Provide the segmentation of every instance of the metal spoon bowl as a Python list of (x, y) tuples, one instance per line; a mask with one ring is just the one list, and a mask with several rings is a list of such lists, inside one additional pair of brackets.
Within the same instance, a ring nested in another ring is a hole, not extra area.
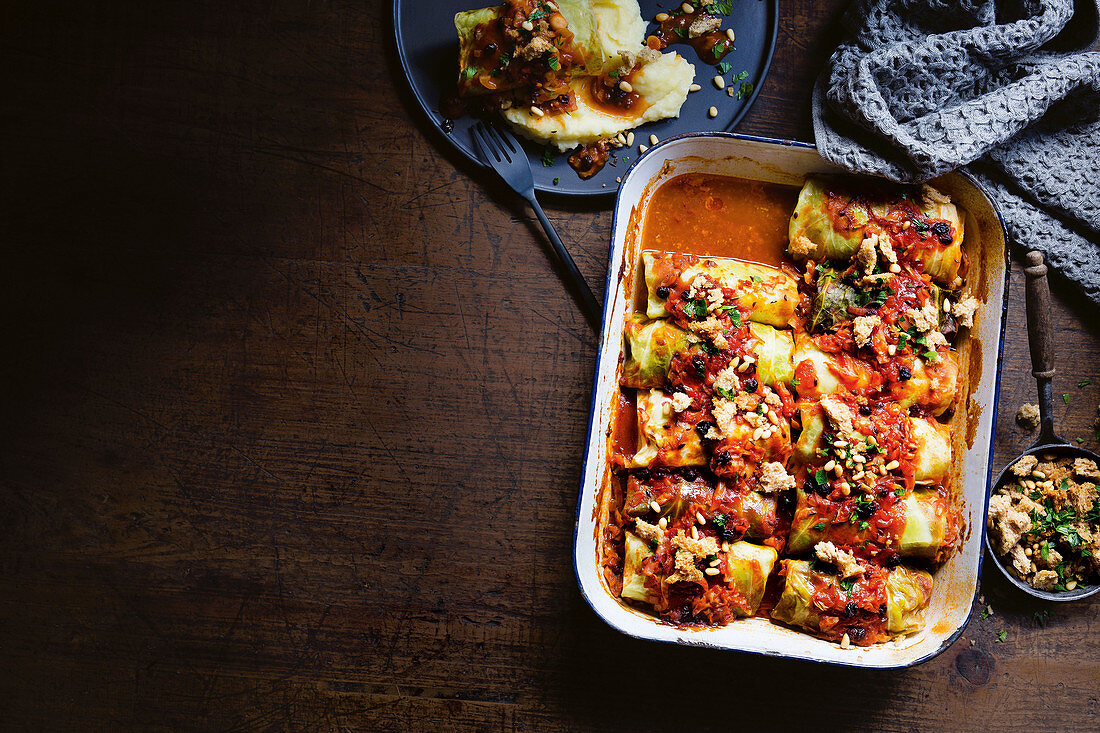
[[(1052, 380), (1055, 373), (1052, 363), (1054, 334), (1049, 321), (1049, 306), (1050, 300), (1047, 270), (1041, 253), (1033, 251), (1027, 254), (1026, 281), (1026, 298), (1029, 344), (1032, 359), (1033, 373), (1037, 382), (1040, 413), (1040, 432), (1036, 441), (1026, 450), (1014, 459), (1000, 472), (990, 488), (991, 495), (1004, 484), (1013, 466), (1023, 457), (1029, 455), (1053, 455), (1060, 459), (1087, 458), (1100, 464), (1100, 456), (1092, 452), (1069, 443), (1054, 432), (1053, 417), (1053, 391)], [(1079, 600), (1100, 592), (1100, 584), (1081, 585), (1070, 591), (1045, 591), (1034, 588), (1011, 572), (1005, 565), (1005, 558), (995, 554), (987, 531), (985, 541), (987, 550), (1004, 576), (1019, 589), (1031, 596), (1044, 600), (1060, 602)]]

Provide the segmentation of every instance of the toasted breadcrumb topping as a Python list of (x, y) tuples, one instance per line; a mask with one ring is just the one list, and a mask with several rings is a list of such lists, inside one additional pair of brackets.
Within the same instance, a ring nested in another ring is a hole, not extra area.
[(1100, 480), (1100, 470), (1094, 461), (1081, 457), (1076, 457), (1073, 463), (1073, 472), (1077, 478)]
[(682, 412), (690, 408), (693, 404), (690, 396), (683, 392), (677, 392), (673, 394), (672, 401), (672, 407), (675, 412)]
[(926, 333), (938, 330), (938, 313), (936, 305), (931, 299), (919, 310), (909, 308), (906, 312), (906, 316), (914, 326), (921, 332)]
[(833, 564), (837, 567), (841, 577), (845, 579), (862, 576), (866, 571), (857, 558), (848, 551), (838, 548), (830, 540), (816, 543), (814, 548), (816, 556), (819, 560)]
[(712, 315), (703, 321), (699, 322), (693, 322), (689, 324), (690, 329), (695, 332), (707, 336), (718, 349), (727, 349), (729, 346), (728, 342), (724, 335), (725, 327), (719, 320)]
[(690, 25), (688, 29), (688, 34), (689, 38), (696, 38), (721, 28), (721, 19), (710, 15), (697, 17)]
[(951, 311), (959, 325), (967, 327), (973, 327), (973, 318), (981, 302), (974, 297), (968, 296), (954, 304)]
[(708, 556), (718, 554), (719, 547), (715, 538), (709, 536), (697, 539), (688, 536), (680, 529), (670, 542), (677, 551), (675, 557), (675, 572), (666, 579), (669, 584), (682, 581), (697, 582), (703, 582), (705, 577), (703, 572), (696, 567), (696, 563)]
[(762, 493), (772, 493), (781, 492), (796, 486), (795, 478), (787, 472), (782, 463), (773, 461), (763, 464), (760, 477), (756, 490)]
[(1039, 426), (1041, 418), (1040, 411), (1038, 405), (1028, 403), (1024, 403), (1018, 410), (1015, 416), (1016, 422), (1022, 426), (1030, 430), (1034, 430)]
[(921, 188), (921, 194), (922, 202), (927, 208), (931, 208), (937, 205), (950, 203), (950, 198), (946, 195), (930, 185), (924, 184)]
[(871, 315), (869, 316), (859, 316), (854, 319), (853, 324), (853, 337), (857, 347), (867, 347), (870, 343), (874, 328), (880, 324), (882, 319), (877, 315)]
[(1015, 476), (1029, 476), (1038, 464), (1038, 459), (1033, 455), (1025, 455), (1012, 466), (1011, 471)]
[(659, 544), (664, 536), (664, 532), (659, 526), (651, 524), (643, 519), (639, 518), (635, 520), (635, 534), (645, 541), (650, 543)]

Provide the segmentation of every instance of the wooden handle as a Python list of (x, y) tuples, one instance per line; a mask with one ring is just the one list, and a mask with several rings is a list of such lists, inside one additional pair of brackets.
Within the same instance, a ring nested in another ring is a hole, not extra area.
[(1053, 330), (1050, 323), (1050, 295), (1047, 277), (1047, 270), (1042, 253), (1032, 250), (1026, 257), (1027, 265), (1024, 269), (1026, 277), (1026, 302), (1029, 343), (1033, 369), (1033, 375), (1037, 378), (1052, 378), (1055, 372), (1052, 364), (1053, 348)]

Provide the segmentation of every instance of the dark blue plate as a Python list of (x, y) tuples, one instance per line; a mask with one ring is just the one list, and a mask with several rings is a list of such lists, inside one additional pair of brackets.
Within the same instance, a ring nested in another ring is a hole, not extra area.
[[(670, 46), (696, 67), (695, 80), (703, 89), (689, 94), (678, 118), (648, 123), (636, 129), (634, 147), (613, 150), (612, 163), (588, 180), (581, 180), (568, 165), (565, 155), (557, 155), (552, 166), (543, 166), (543, 146), (525, 141), (524, 145), (531, 160), (537, 190), (561, 194), (586, 196), (616, 193), (617, 180), (638, 155), (638, 144), (648, 145), (651, 133), (661, 139), (688, 132), (731, 130), (747, 112), (759, 92), (770, 65), (778, 29), (778, 0), (733, 0), (733, 11), (723, 18), (723, 28), (732, 28), (736, 36), (735, 49), (724, 58), (732, 67), (723, 77), (737, 89), (743, 81), (753, 85), (752, 91), (739, 100), (714, 86), (711, 79), (718, 73), (714, 66), (702, 62), (690, 45)], [(458, 66), (458, 43), (453, 21), (454, 13), (491, 5), (483, 0), (439, 0), (429, 3), (412, 0), (394, 0), (394, 23), (397, 47), (403, 69), (418, 102), (430, 121), (453, 146), (480, 166), (470, 135), (473, 118), (458, 118), (449, 132), (444, 127), (445, 116), (439, 111), (441, 93), (453, 86)], [(659, 12), (679, 3), (640, 0), (642, 15), (650, 22), (649, 33), (655, 29), (652, 19)], [(707, 111), (713, 105), (720, 112), (714, 120), (707, 116)], [(730, 82), (743, 71), (748, 73), (742, 81)]]

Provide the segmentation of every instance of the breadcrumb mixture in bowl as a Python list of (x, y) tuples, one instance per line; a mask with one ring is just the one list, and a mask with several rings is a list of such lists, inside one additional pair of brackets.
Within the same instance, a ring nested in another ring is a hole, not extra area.
[(1100, 469), (1094, 460), (1078, 456), (1062, 454), (1053, 449), (1042, 449), (1036, 453), (1024, 455), (1003, 474), (999, 487), (991, 498), (987, 521), (989, 545), (1008, 573), (1034, 589), (1048, 594), (1071, 593), (1100, 583)]

